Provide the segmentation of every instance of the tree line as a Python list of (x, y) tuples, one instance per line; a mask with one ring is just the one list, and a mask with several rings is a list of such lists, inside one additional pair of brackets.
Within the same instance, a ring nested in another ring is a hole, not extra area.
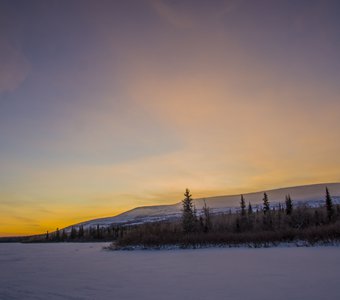
[(262, 205), (258, 208), (254, 209), (251, 203), (246, 201), (245, 195), (240, 195), (240, 204), (237, 211), (225, 213), (213, 213), (204, 200), (202, 209), (198, 211), (195, 207), (193, 199), (189, 189), (186, 189), (182, 203), (182, 215), (178, 220), (164, 221), (136, 225), (86, 226), (81, 225), (55, 231), (44, 235), (33, 236), (23, 239), (27, 242), (80, 242), (103, 241), (114, 241), (117, 247), (121, 248), (138, 245), (144, 247), (160, 247), (169, 245), (178, 245), (182, 247), (188, 247), (204, 245), (228, 245), (243, 244), (262, 245), (299, 240), (306, 241), (311, 244), (321, 242), (340, 241), (340, 205), (335, 205), (329, 192), (326, 187), (324, 206), (313, 208), (307, 206), (295, 205), (290, 195), (286, 195), (283, 205), (271, 206), (270, 200), (267, 193), (263, 193)]
[(47, 231), (45, 235), (38, 235), (25, 238), (22, 242), (82, 242), (111, 241), (116, 240), (122, 236), (127, 229), (121, 226), (117, 226), (113, 225), (109, 226), (98, 226), (100, 225), (84, 227), (83, 224), (79, 226), (72, 226), (71, 228), (67, 228), (61, 229), (57, 228), (54, 232), (49, 232)]
[(188, 247), (204, 245), (230, 245), (241, 244), (264, 245), (301, 240), (312, 244), (322, 242), (340, 241), (340, 205), (334, 205), (328, 189), (326, 187), (324, 206), (314, 208), (302, 205), (294, 205), (293, 200), (289, 194), (285, 198), (284, 205), (279, 204), (278, 207), (272, 207), (267, 193), (263, 194), (261, 209), (254, 210), (251, 203), (246, 204), (245, 196), (240, 195), (240, 206), (237, 212), (232, 212), (220, 214), (213, 214), (205, 202), (201, 211), (197, 212), (190, 191), (186, 189), (182, 203), (182, 218), (177, 221), (166, 221), (132, 226), (116, 239), (116, 247), (121, 248), (135, 245), (149, 247), (160, 247), (170, 245), (178, 245), (184, 247)]

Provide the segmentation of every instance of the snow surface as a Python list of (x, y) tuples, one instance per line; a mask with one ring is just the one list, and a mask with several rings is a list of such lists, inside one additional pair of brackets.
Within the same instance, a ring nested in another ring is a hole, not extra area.
[(212, 299), (293, 300), (340, 299), (340, 247), (290, 248), (286, 247), (253, 249), (243, 248), (219, 248), (194, 250), (128, 251), (108, 251), (102, 249), (103, 243), (57, 243), (53, 244), (0, 244), (0, 300), (23, 299), (27, 300), (82, 299), (89, 299), (93, 300), (110, 299), (124, 300), (128, 299), (149, 300), (186, 299), (205, 300)]

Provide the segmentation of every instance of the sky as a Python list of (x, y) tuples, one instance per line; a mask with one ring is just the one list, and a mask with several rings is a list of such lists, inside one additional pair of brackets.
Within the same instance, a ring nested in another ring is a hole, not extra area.
[(306, 184), (340, 181), (340, 2), (335, 0), (122, 0), (112, 1), (62, 0), (40, 1), (0, 0), (0, 236), (40, 233), (97, 217), (112, 216), (138, 206), (176, 203), (182, 199), (185, 188), (190, 188), (194, 197), (235, 194)]

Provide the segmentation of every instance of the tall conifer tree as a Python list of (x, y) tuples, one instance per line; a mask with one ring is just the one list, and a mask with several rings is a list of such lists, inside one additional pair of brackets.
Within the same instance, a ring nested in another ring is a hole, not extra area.
[(270, 211), (270, 205), (266, 191), (264, 194), (263, 203), (263, 211), (265, 214)]
[(292, 211), (293, 211), (293, 207), (292, 200), (289, 194), (287, 195), (286, 196), (285, 202), (286, 206), (286, 213), (287, 215), (291, 215)]
[(251, 215), (253, 213), (253, 209), (251, 204), (249, 201), (248, 206), (248, 215)]
[(241, 207), (241, 215), (244, 216), (246, 215), (246, 206), (244, 198), (244, 197), (241, 193), (240, 209)]
[(182, 201), (182, 225), (183, 231), (187, 233), (192, 232), (195, 230), (196, 224), (196, 217), (193, 203), (192, 196), (190, 193), (189, 189), (186, 189), (185, 193), (184, 194), (185, 198)]
[(333, 218), (334, 214), (334, 209), (332, 199), (329, 192), (328, 188), (326, 186), (326, 196), (325, 200), (326, 204), (327, 214), (328, 219), (330, 222)]

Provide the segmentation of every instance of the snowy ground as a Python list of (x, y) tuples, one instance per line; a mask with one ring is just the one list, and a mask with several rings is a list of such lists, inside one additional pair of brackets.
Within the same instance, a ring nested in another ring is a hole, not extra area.
[(264, 300), (268, 299), (287, 300), (340, 299), (340, 247), (288, 248), (249, 249), (245, 248), (185, 250), (137, 251), (106, 251), (101, 248), (106, 244), (0, 244), (0, 300), (23, 299), (27, 300), (82, 299), (115, 299), (119, 300), (130, 299), (152, 300), (181, 299), (203, 299)]

